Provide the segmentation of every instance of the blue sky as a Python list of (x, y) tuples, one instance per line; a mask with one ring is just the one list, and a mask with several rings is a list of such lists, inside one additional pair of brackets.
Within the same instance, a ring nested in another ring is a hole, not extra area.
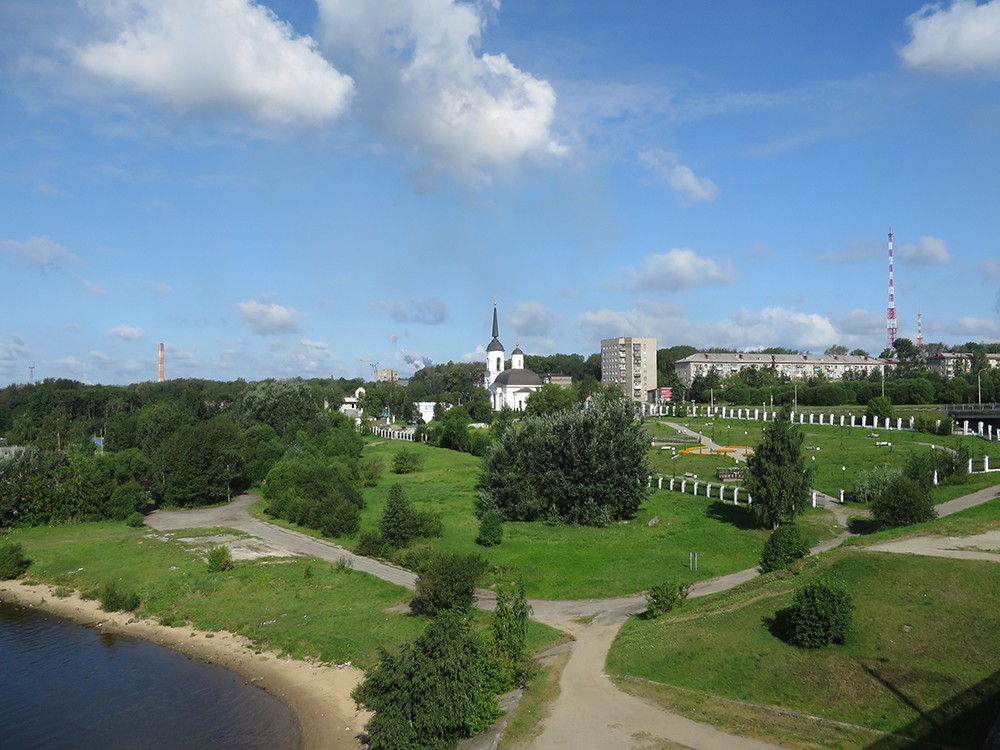
[(370, 375), (372, 363), (408, 374), (425, 363), (482, 360), (496, 297), (503, 344), (533, 353), (596, 352), (604, 336), (656, 336), (659, 346), (787, 347), (817, 353), (836, 343), (877, 354), (886, 346), (887, 230), (894, 230), (898, 334), (916, 340), (919, 311), (926, 342), (1000, 341), (1000, 1), (791, 3), (776, 1), (399, 0), (5, 0), (0, 6), (0, 271), (4, 304), (0, 334), (0, 385), (50, 377), (116, 384), (155, 379), (157, 343), (165, 343), (167, 376), (217, 379)]

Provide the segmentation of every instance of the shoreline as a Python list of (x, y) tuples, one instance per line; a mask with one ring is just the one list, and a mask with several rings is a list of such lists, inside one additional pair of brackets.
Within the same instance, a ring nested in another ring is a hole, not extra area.
[(28, 607), (42, 610), (84, 626), (143, 639), (239, 674), (249, 683), (263, 689), (289, 706), (299, 725), (302, 750), (357, 750), (362, 747), (359, 737), (370, 714), (357, 709), (350, 693), (363, 678), (363, 671), (353, 667), (345, 668), (284, 658), (273, 652), (258, 652), (250, 641), (241, 636), (224, 631), (215, 632), (199, 631), (189, 626), (167, 627), (151, 619), (137, 619), (132, 612), (104, 612), (97, 601), (82, 600), (76, 592), (64, 598), (56, 598), (52, 593), (55, 587), (47, 584), (28, 584), (15, 580), (0, 580), (0, 597)]

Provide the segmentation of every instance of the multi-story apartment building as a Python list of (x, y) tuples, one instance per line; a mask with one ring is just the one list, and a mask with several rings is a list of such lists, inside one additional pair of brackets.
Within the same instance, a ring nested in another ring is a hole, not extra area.
[(894, 363), (890, 360), (858, 355), (767, 354), (758, 352), (732, 352), (728, 353), (697, 353), (676, 362), (675, 371), (684, 384), (689, 386), (697, 375), (706, 375), (714, 369), (720, 377), (726, 377), (747, 368), (759, 369), (772, 368), (778, 377), (787, 377), (792, 380), (805, 380), (816, 377), (822, 377), (828, 380), (840, 380), (849, 372), (866, 375), (875, 372), (882, 373)]
[(657, 384), (656, 365), (656, 339), (648, 337), (639, 338), (623, 337), (612, 339), (602, 339), (601, 344), (601, 362), (602, 382), (618, 384), (622, 387), (626, 395), (636, 401), (645, 401), (649, 391), (655, 389)]
[[(938, 374), (946, 378), (950, 378), (961, 372), (970, 372), (972, 365), (973, 355), (969, 353), (963, 353), (941, 352), (941, 353), (928, 356), (926, 360), (927, 367), (930, 372)], [(1000, 368), (1000, 354), (985, 354), (987, 363), (990, 368)]]

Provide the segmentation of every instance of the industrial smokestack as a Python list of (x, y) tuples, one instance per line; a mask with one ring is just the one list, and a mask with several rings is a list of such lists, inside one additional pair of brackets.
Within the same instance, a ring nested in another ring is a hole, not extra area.
[(158, 349), (158, 382), (164, 382), (164, 344), (159, 342)]

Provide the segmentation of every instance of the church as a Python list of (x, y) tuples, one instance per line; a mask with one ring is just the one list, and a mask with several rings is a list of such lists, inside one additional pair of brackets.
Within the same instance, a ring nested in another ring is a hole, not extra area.
[(511, 369), (505, 369), (505, 350), (498, 338), (499, 334), (496, 303), (494, 300), (492, 339), (486, 350), (486, 362), (487, 368), (484, 374), (484, 386), (489, 392), (493, 410), (500, 411), (505, 407), (519, 411), (523, 410), (528, 397), (543, 386), (541, 378), (534, 372), (524, 367), (524, 354), (517, 344), (511, 355)]

